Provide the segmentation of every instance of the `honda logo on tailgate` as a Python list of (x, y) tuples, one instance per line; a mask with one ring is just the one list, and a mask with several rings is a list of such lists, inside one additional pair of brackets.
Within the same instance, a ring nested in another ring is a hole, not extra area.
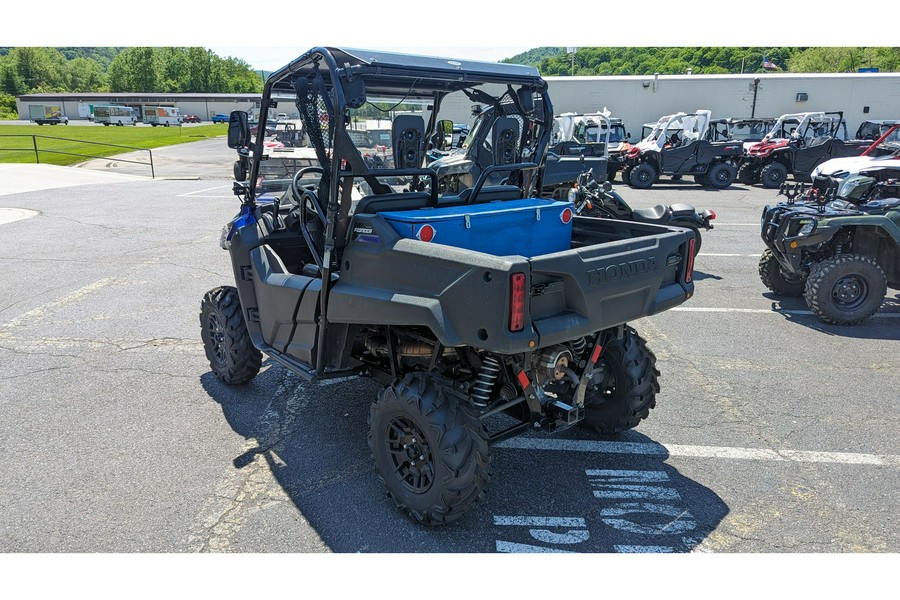
[(588, 271), (589, 282), (589, 286), (594, 286), (646, 273), (657, 269), (655, 257), (647, 259), (640, 259), (623, 263), (616, 264)]

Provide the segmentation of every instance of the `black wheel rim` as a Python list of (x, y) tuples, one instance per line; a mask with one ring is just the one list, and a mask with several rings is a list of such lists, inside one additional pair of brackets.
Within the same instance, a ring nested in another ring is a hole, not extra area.
[(730, 179), (729, 173), (724, 169), (720, 169), (716, 174), (716, 178), (718, 182), (723, 183), (727, 183)]
[(393, 417), (388, 425), (385, 443), (386, 450), (392, 464), (394, 474), (402, 485), (408, 490), (417, 494), (425, 493), (430, 489), (434, 481), (434, 463), (431, 450), (424, 435), (421, 430), (412, 419), (404, 416)]
[(781, 183), (785, 178), (785, 174), (782, 170), (778, 169), (771, 169), (768, 174), (768, 178), (770, 182), (777, 184)]
[(225, 333), (224, 328), (218, 315), (212, 312), (208, 317), (207, 322), (207, 330), (212, 346), (211, 350), (215, 359), (218, 364), (224, 364), (226, 360), (227, 352), (225, 345)]
[(848, 275), (838, 280), (832, 288), (832, 297), (837, 305), (844, 310), (854, 310), (864, 303), (868, 294), (868, 287), (864, 279), (856, 275)]

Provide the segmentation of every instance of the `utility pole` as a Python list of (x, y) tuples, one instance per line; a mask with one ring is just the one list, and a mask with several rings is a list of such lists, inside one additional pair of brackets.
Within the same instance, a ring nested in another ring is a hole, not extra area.
[(570, 75), (574, 76), (575, 59), (575, 55), (577, 51), (578, 47), (567, 47), (567, 52), (570, 56), (571, 60), (571, 70)]

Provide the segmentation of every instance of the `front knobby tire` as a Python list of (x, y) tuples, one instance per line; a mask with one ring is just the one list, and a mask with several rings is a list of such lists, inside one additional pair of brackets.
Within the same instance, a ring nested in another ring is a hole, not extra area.
[(823, 261), (812, 271), (807, 280), (804, 293), (808, 307), (827, 323), (838, 325), (854, 325), (870, 317), (882, 306), (887, 290), (885, 273), (872, 258), (856, 254), (843, 254)]
[(648, 189), (656, 182), (658, 175), (657, 171), (654, 166), (648, 163), (644, 162), (633, 167), (629, 174), (629, 182), (631, 186), (640, 189)]
[(782, 163), (776, 162), (772, 162), (762, 168), (760, 174), (760, 181), (764, 188), (771, 189), (779, 188), (781, 184), (785, 182), (787, 178), (788, 172), (787, 168)]
[(617, 434), (636, 427), (656, 405), (656, 395), (660, 389), (658, 381), (659, 372), (656, 368), (656, 357), (648, 348), (645, 340), (630, 326), (626, 326), (623, 337), (607, 345), (598, 365), (604, 367), (594, 374), (594, 379), (588, 387), (585, 397), (585, 418), (582, 424), (603, 435)]
[(201, 335), (206, 355), (213, 371), (222, 382), (231, 385), (240, 385), (248, 382), (256, 376), (261, 368), (262, 354), (252, 343), (244, 319), (237, 290), (233, 287), (223, 286), (207, 292), (202, 299), (200, 317)]
[(759, 261), (758, 268), (759, 275), (762, 282), (766, 287), (774, 293), (782, 296), (797, 297), (804, 295), (806, 283), (806, 278), (793, 276), (784, 272), (773, 253), (770, 249), (765, 249), (762, 254)]
[(398, 383), (384, 388), (370, 408), (370, 429), (368, 441), (373, 457), (377, 476), (398, 508), (419, 523), (430, 525), (446, 524), (458, 519), (483, 497), (491, 476), (491, 456), (487, 434), (478, 418), (457, 401), (446, 396), (442, 388), (431, 381), (426, 373), (409, 373)]

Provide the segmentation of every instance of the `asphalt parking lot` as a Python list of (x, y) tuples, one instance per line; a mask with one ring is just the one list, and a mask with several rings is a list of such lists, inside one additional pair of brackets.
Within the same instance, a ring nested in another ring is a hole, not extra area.
[(897, 553), (900, 547), (896, 492), (900, 485), (898, 384), (900, 375), (900, 294), (894, 289), (875, 318), (853, 328), (824, 325), (797, 298), (779, 299), (768, 292), (757, 276), (759, 214), (774, 198), (773, 191), (738, 185), (718, 192), (687, 183), (661, 183), (644, 192), (617, 186), (633, 206), (686, 202), (719, 214), (696, 262), (696, 296), (679, 308), (632, 323), (657, 355), (661, 387), (656, 409), (635, 431), (605, 439), (579, 427), (552, 436), (536, 433), (502, 443), (494, 450), (494, 478), (484, 502), (458, 523), (442, 528), (421, 528), (394, 510), (376, 481), (366, 440), (368, 407), (378, 387), (363, 379), (311, 386), (268, 360), (250, 385), (229, 389), (212, 376), (200, 342), (198, 315), (202, 293), (232, 278), (227, 255), (218, 246), (219, 231), (239, 206), (230, 191), (230, 154), (219, 170), (211, 153), (208, 172), (119, 179), (106, 177), (115, 167), (92, 166), (96, 179), (68, 186), (0, 194), (0, 262), (5, 276), (0, 292), (0, 445), (6, 452), (0, 471), (0, 551), (8, 552), (615, 553)]

